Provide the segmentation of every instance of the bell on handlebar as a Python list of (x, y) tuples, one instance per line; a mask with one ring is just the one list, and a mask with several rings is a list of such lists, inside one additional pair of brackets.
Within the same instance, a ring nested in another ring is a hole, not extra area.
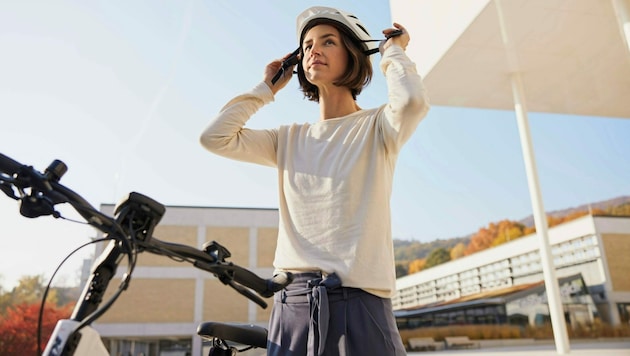
[(49, 180), (53, 180), (58, 182), (62, 176), (66, 173), (68, 169), (67, 165), (63, 162), (59, 160), (54, 160), (46, 169), (45, 171), (45, 175)]

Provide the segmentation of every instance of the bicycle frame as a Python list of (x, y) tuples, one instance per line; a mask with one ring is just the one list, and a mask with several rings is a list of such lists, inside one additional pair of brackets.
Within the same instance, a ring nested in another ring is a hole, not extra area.
[[(88, 326), (81, 329), (79, 337), (74, 337), (75, 331), (81, 322), (69, 319), (63, 319), (58, 321), (55, 328), (45, 349), (43, 355), (49, 356), (58, 355), (70, 355), (75, 354), (82, 355), (109, 356), (109, 353), (105, 347), (97, 331)], [(75, 345), (71, 348), (65, 345)]]

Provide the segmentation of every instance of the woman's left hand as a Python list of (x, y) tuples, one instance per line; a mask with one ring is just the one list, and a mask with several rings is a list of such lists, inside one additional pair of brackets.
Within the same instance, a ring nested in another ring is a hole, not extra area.
[(402, 31), (402, 34), (390, 38), (382, 42), (379, 49), (381, 53), (386, 49), (392, 45), (395, 44), (399, 46), (405, 51), (410, 40), (410, 37), (408, 32), (403, 26), (398, 23), (393, 24), (394, 27), (383, 30), (382, 32), (386, 37), (390, 35), (394, 31), (398, 30)]

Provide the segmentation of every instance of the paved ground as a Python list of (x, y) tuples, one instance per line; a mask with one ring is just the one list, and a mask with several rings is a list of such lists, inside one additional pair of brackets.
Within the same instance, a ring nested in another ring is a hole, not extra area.
[[(427, 356), (433, 354), (437, 356), (448, 356), (455, 355), (459, 356), (466, 355), (484, 355), (497, 356), (501, 355), (520, 356), (555, 356), (560, 355), (553, 344), (547, 344), (543, 345), (535, 345), (502, 347), (492, 347), (477, 349), (447, 350), (420, 352), (411, 352), (407, 355), (422, 355)], [(586, 342), (575, 342), (570, 345), (569, 353), (565, 353), (565, 355), (596, 356), (630, 356), (630, 341), (626, 340), (622, 341)]]

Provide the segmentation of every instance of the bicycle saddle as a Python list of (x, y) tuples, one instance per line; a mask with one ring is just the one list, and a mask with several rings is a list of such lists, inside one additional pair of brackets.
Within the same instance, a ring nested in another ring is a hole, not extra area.
[(211, 340), (214, 338), (236, 342), (241, 344), (253, 346), (266, 349), (267, 343), (267, 330), (266, 328), (250, 324), (229, 323), (213, 322), (204, 322), (199, 325), (197, 329), (197, 334), (204, 338)]

